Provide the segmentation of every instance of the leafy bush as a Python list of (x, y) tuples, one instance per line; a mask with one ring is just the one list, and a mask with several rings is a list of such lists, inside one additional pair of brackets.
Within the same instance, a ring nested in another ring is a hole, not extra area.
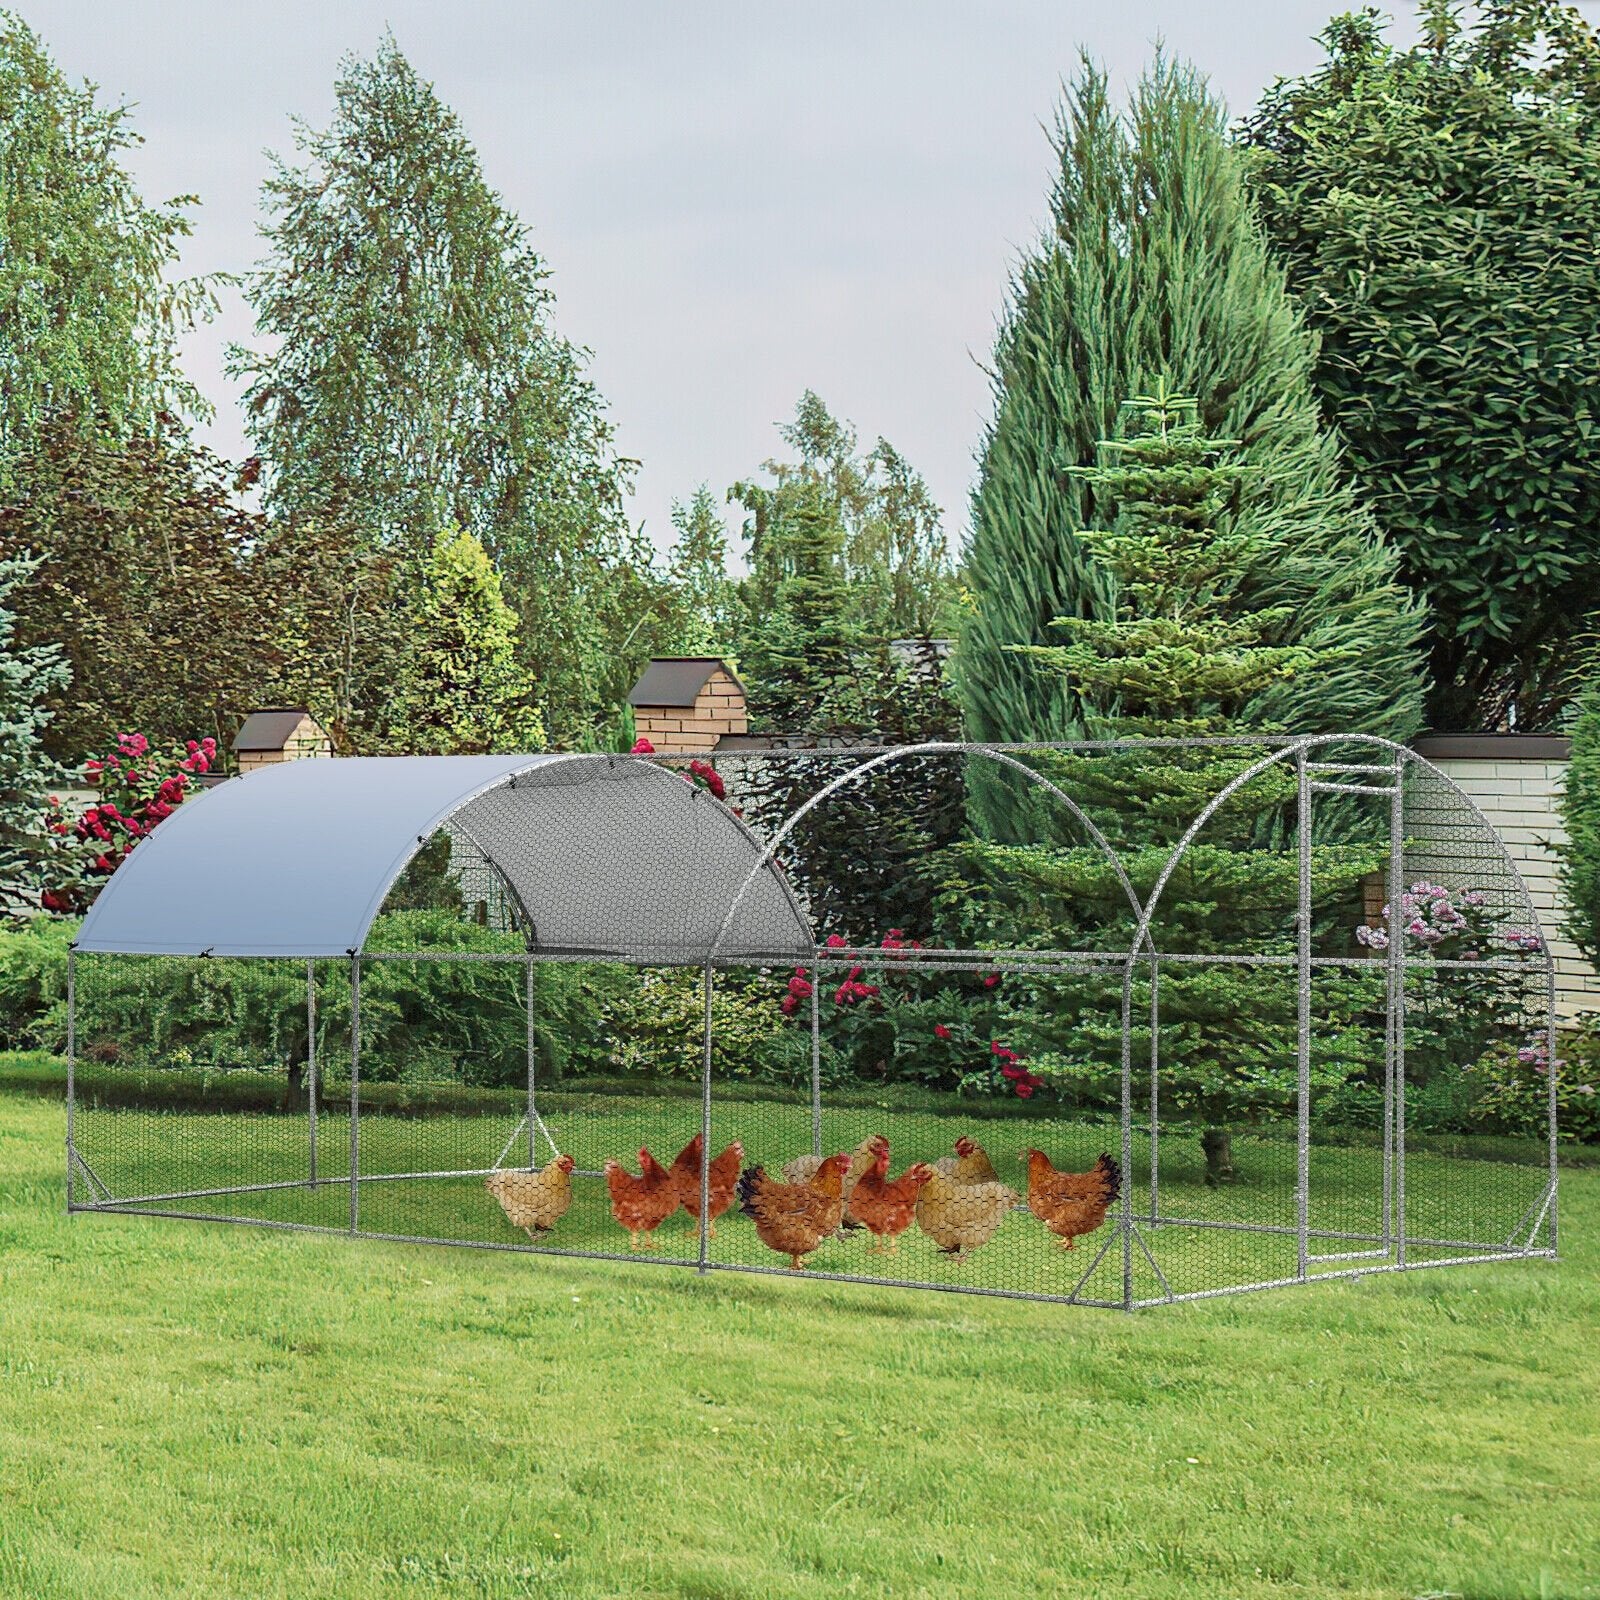
[[(1518, 1046), (1501, 1043), (1488, 1052), (1471, 1070), (1478, 1091), (1470, 1119), (1479, 1128), (1496, 1133), (1542, 1137), (1547, 1129), (1549, 1080), (1552, 1065), (1545, 1039), (1539, 1035)], [(1584, 1143), (1600, 1143), (1600, 1031), (1591, 1017), (1579, 1029), (1557, 1037), (1558, 1055), (1554, 1063), (1559, 1138)]]

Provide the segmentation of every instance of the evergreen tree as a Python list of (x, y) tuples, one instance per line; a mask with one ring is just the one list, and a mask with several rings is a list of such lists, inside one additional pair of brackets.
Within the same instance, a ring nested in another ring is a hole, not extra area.
[(50, 717), (43, 701), (66, 683), (70, 672), (54, 647), (15, 648), (13, 595), (31, 574), (33, 563), (13, 559), (0, 561), (0, 913), (38, 908), (47, 875), (46, 864), (55, 853), (46, 825), (51, 788), (59, 785), (66, 774), (44, 752), (42, 735)]
[(41, 426), (62, 415), (72, 415), (85, 430), (104, 428), (119, 434), (150, 426), (162, 407), (203, 416), (205, 403), (177, 370), (176, 337), (214, 306), (210, 283), (168, 279), (180, 242), (191, 231), (185, 211), (196, 199), (185, 195), (156, 208), (145, 204), (125, 163), (139, 141), (127, 106), (103, 104), (92, 86), (68, 83), (39, 39), (13, 12), (0, 10), (0, 483), (35, 442)]
[[(1418, 610), (1395, 580), (1395, 562), (1341, 477), (1334, 437), (1322, 428), (1311, 383), (1312, 344), (1254, 222), (1222, 106), (1192, 70), (1158, 58), (1121, 116), (1109, 101), (1105, 76), (1086, 61), (1072, 85), (1058, 120), (1051, 230), (1017, 271), (995, 356), (995, 414), (985, 439), (966, 572), (974, 609), (957, 654), (957, 679), (969, 733), (979, 739), (1072, 738), (1085, 728), (1082, 701), (1065, 677), (1039, 674), (1013, 647), (1050, 644), (1054, 619), (1110, 617), (1116, 598), (1111, 576), (1079, 533), (1102, 522), (1098, 482), (1072, 469), (1093, 463), (1098, 441), (1113, 433), (1120, 400), (1163, 377), (1197, 401), (1200, 422), (1209, 433), (1233, 439), (1252, 472), (1240, 481), (1234, 523), (1243, 533), (1273, 540), (1276, 564), (1248, 575), (1250, 606), (1270, 622), (1264, 643), (1315, 650), (1322, 671), (1284, 678), (1247, 699), (1240, 718), (1310, 731), (1367, 731), (1404, 740), (1419, 726)], [(987, 808), (998, 822), (1004, 803), (994, 794)]]
[[(1242, 723), (1273, 726), (1258, 706), (1298, 683), (1319, 681), (1339, 663), (1327, 643), (1279, 644), (1286, 620), (1277, 604), (1259, 604), (1263, 578), (1285, 555), (1282, 539), (1244, 513), (1252, 470), (1238, 441), (1210, 437), (1198, 421), (1196, 404), (1159, 384), (1127, 405), (1121, 438), (1103, 444), (1098, 466), (1072, 469), (1113, 519), (1102, 530), (1078, 529), (1077, 543), (1114, 599), (1105, 616), (1057, 618), (1062, 645), (1017, 647), (1024, 668), (1071, 684), (1093, 739), (1184, 739), (1230, 731)], [(1232, 1177), (1230, 1125), (1288, 1109), (1294, 1093), (1297, 1002), (1292, 976), (1278, 970), (1173, 963), (1161, 986), (1165, 1106), (1198, 1116), (1211, 1180)], [(1190, 848), (1157, 910), (1154, 927), (1162, 953), (1293, 950), (1297, 863), (1293, 851), (1260, 849), (1264, 818), (1283, 817), (1296, 789), (1293, 767), (1269, 771), (1245, 787)], [(1053, 757), (1045, 769), (1096, 814), (1142, 900), (1150, 893), (1172, 846), (1209, 799), (1262, 751), (1203, 745)], [(977, 847), (992, 883), (1041, 938), (1070, 928), (1085, 947), (1125, 945), (1132, 931), (1104, 856), (1094, 848)], [(1054, 1051), (1035, 1066), (1066, 1084), (1101, 1079), (1119, 1063), (1118, 1010), (1110, 987), (1092, 982), (1054, 994), (1051, 1012), (1033, 1024)], [(1319, 983), (1320, 1029), (1316, 1083), (1326, 1088), (1359, 1069), (1369, 1040), (1355, 1024), (1359, 986), (1332, 979)], [(1348, 941), (1360, 879), (1379, 865), (1379, 848), (1348, 843), (1314, 851), (1315, 905), (1324, 922), (1343, 907), (1339, 937)]]
[(516, 660), (517, 621), (502, 592), (500, 579), (480, 542), (468, 531), (440, 534), (424, 571), (415, 617), (416, 666), (406, 699), (398, 707), (396, 720), (413, 754), (474, 754), (537, 750), (543, 745), (543, 732), (530, 684)]
[(1322, 36), (1328, 58), (1309, 76), (1275, 84), (1246, 128), (1253, 190), (1271, 241), (1319, 341), (1312, 377), (1328, 422), (1342, 432), (1356, 485), (1402, 558), (1404, 573), (1431, 611), (1427, 719), (1439, 729), (1555, 726), (1570, 697), (1584, 619), (1600, 614), (1600, 146), (1600, 41), (1575, 7), (1548, 0), (1491, 0), (1468, 11), (1451, 0), (1428, 0), (1419, 8), (1420, 42), (1405, 50), (1388, 44), (1375, 10), (1337, 17)]
[(1563, 930), (1593, 964), (1600, 965), (1600, 671), (1594, 671), (1591, 657), (1591, 670), (1584, 680), (1576, 698), (1577, 714), (1572, 724), (1570, 760), (1565, 777), (1560, 811), (1566, 838), (1557, 848), (1561, 864), (1561, 882), (1566, 909)]
[(277, 514), (343, 522), (420, 569), (443, 531), (459, 527), (478, 538), (496, 564), (520, 619), (521, 658), (538, 683), (550, 734), (566, 745), (600, 741), (652, 641), (638, 629), (638, 545), (622, 513), (628, 466), (617, 456), (601, 400), (583, 371), (584, 353), (553, 332), (548, 272), (521, 223), (491, 190), (457, 117), (386, 37), (372, 60), (346, 59), (337, 82), (335, 118), (325, 131), (296, 127), (303, 167), (279, 160), (264, 190), (268, 257), (247, 281), (260, 335), (272, 342), (270, 354), (234, 351), (234, 371), (250, 380), (246, 399), (255, 441), (268, 466), (268, 504)]
[(746, 487), (746, 504), (752, 511), (750, 530), (751, 569), (745, 603), (753, 628), (740, 654), (741, 673), (749, 693), (753, 731), (812, 737), (835, 731), (830, 710), (851, 683), (854, 653), (862, 638), (852, 613), (850, 588), (844, 570), (845, 532), (836, 511), (817, 484), (804, 483), (769, 494)]

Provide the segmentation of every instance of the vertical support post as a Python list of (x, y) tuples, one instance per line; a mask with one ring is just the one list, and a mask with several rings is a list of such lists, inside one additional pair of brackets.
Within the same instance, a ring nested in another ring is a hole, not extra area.
[(1150, 1179), (1150, 1220), (1153, 1225), (1158, 1220), (1159, 1204), (1159, 987), (1160, 978), (1159, 958), (1152, 950), (1150, 954), (1150, 1036), (1149, 1143)]
[(67, 958), (66, 984), (67, 988), (67, 1097), (66, 1120), (66, 1201), (68, 1213), (74, 1209), (76, 1171), (75, 1124), (76, 1014), (76, 949), (69, 946)]
[(1549, 1248), (1554, 1252), (1558, 1247), (1558, 1227), (1557, 1216), (1559, 1192), (1558, 1173), (1558, 1114), (1556, 1056), (1556, 1005), (1554, 963), (1547, 947), (1544, 952), (1546, 987), (1546, 1033), (1548, 1144), (1548, 1167), (1549, 1201), (1547, 1213)]
[(308, 959), (306, 967), (307, 1063), (308, 1097), (308, 1181), (314, 1185), (318, 1180), (318, 1138), (319, 1090), (316, 1044), (317, 1017), (316, 1012), (316, 980), (314, 959)]
[(360, 988), (361, 966), (359, 954), (352, 951), (350, 964), (351, 974), (351, 1079), (349, 1203), (349, 1231), (353, 1234), (359, 1230), (359, 1156), (360, 1152), (359, 1095), (361, 1032), (360, 1027)]
[(813, 1155), (820, 1159), (822, 1152), (822, 1124), (820, 1046), (820, 969), (812, 966), (810, 1006), (812, 1130)]
[(1122, 1181), (1120, 1187), (1120, 1219), (1122, 1254), (1123, 1309), (1131, 1312), (1134, 1306), (1133, 1265), (1132, 1162), (1132, 1055), (1131, 1032), (1133, 974), (1137, 956), (1136, 951), (1130, 951), (1124, 965), (1121, 1021), (1122, 1035), (1121, 1088), (1121, 1147)]
[(712, 1050), (713, 1040), (712, 1010), (713, 990), (713, 970), (709, 960), (703, 970), (703, 1068), (701, 1122), (700, 1211), (698, 1238), (698, 1269), (703, 1274), (708, 1270), (710, 1217), (709, 1172), (711, 1161)]
[(1390, 1183), (1392, 1222), (1391, 1238), (1397, 1267), (1406, 1265), (1406, 998), (1407, 964), (1404, 951), (1405, 925), (1401, 903), (1404, 887), (1405, 771), (1403, 754), (1396, 753), (1390, 819), (1389, 908), (1387, 923), (1389, 970), (1388, 1018), (1392, 1036), (1386, 1118), (1390, 1126)]
[(525, 1116), (527, 1127), (527, 1162), (530, 1172), (537, 1166), (536, 1058), (537, 1054), (534, 1013), (535, 986), (534, 958), (531, 949), (526, 956), (525, 981), (526, 1057), (526, 1105)]
[(1308, 1276), (1309, 1256), (1311, 1037), (1312, 798), (1306, 749), (1297, 752), (1297, 944), (1296, 967), (1297, 1001), (1296, 1064), (1297, 1072), (1297, 1168), (1296, 1191), (1297, 1273), (1303, 1281)]

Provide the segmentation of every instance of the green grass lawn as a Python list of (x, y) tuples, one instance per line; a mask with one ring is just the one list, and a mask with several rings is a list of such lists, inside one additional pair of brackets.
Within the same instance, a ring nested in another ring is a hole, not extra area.
[(1600, 1593), (1600, 1170), (1572, 1170), (1562, 1195), (1564, 1259), (1345, 1281), (1148, 1312), (1139, 1316), (825, 1282), (637, 1270), (629, 1264), (419, 1247), (133, 1217), (62, 1214), (60, 1104), (0, 1093), (0, 1595), (25, 1597), (258, 1596), (708, 1597), (1085, 1595), (1579, 1597)]

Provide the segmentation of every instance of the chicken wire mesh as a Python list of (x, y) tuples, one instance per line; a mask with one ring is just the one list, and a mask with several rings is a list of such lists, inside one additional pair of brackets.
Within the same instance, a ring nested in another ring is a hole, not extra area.
[[(1349, 739), (741, 752), (702, 763), (589, 758), (542, 769), (538, 835), (512, 795), (481, 797), (420, 848), (347, 960), (76, 954), (69, 998), (69, 1205), (497, 1248), (647, 1260), (707, 1270), (784, 1272), (1128, 1308), (1343, 1274), (1555, 1253), (1554, 1110), (1535, 1136), (1464, 1132), (1460, 1112), (1496, 1061), (1555, 1056), (1549, 962), (1524, 884), (1491, 827), (1436, 769), (1383, 740)], [(663, 797), (659, 823), (627, 831), (587, 825), (630, 785)]]

